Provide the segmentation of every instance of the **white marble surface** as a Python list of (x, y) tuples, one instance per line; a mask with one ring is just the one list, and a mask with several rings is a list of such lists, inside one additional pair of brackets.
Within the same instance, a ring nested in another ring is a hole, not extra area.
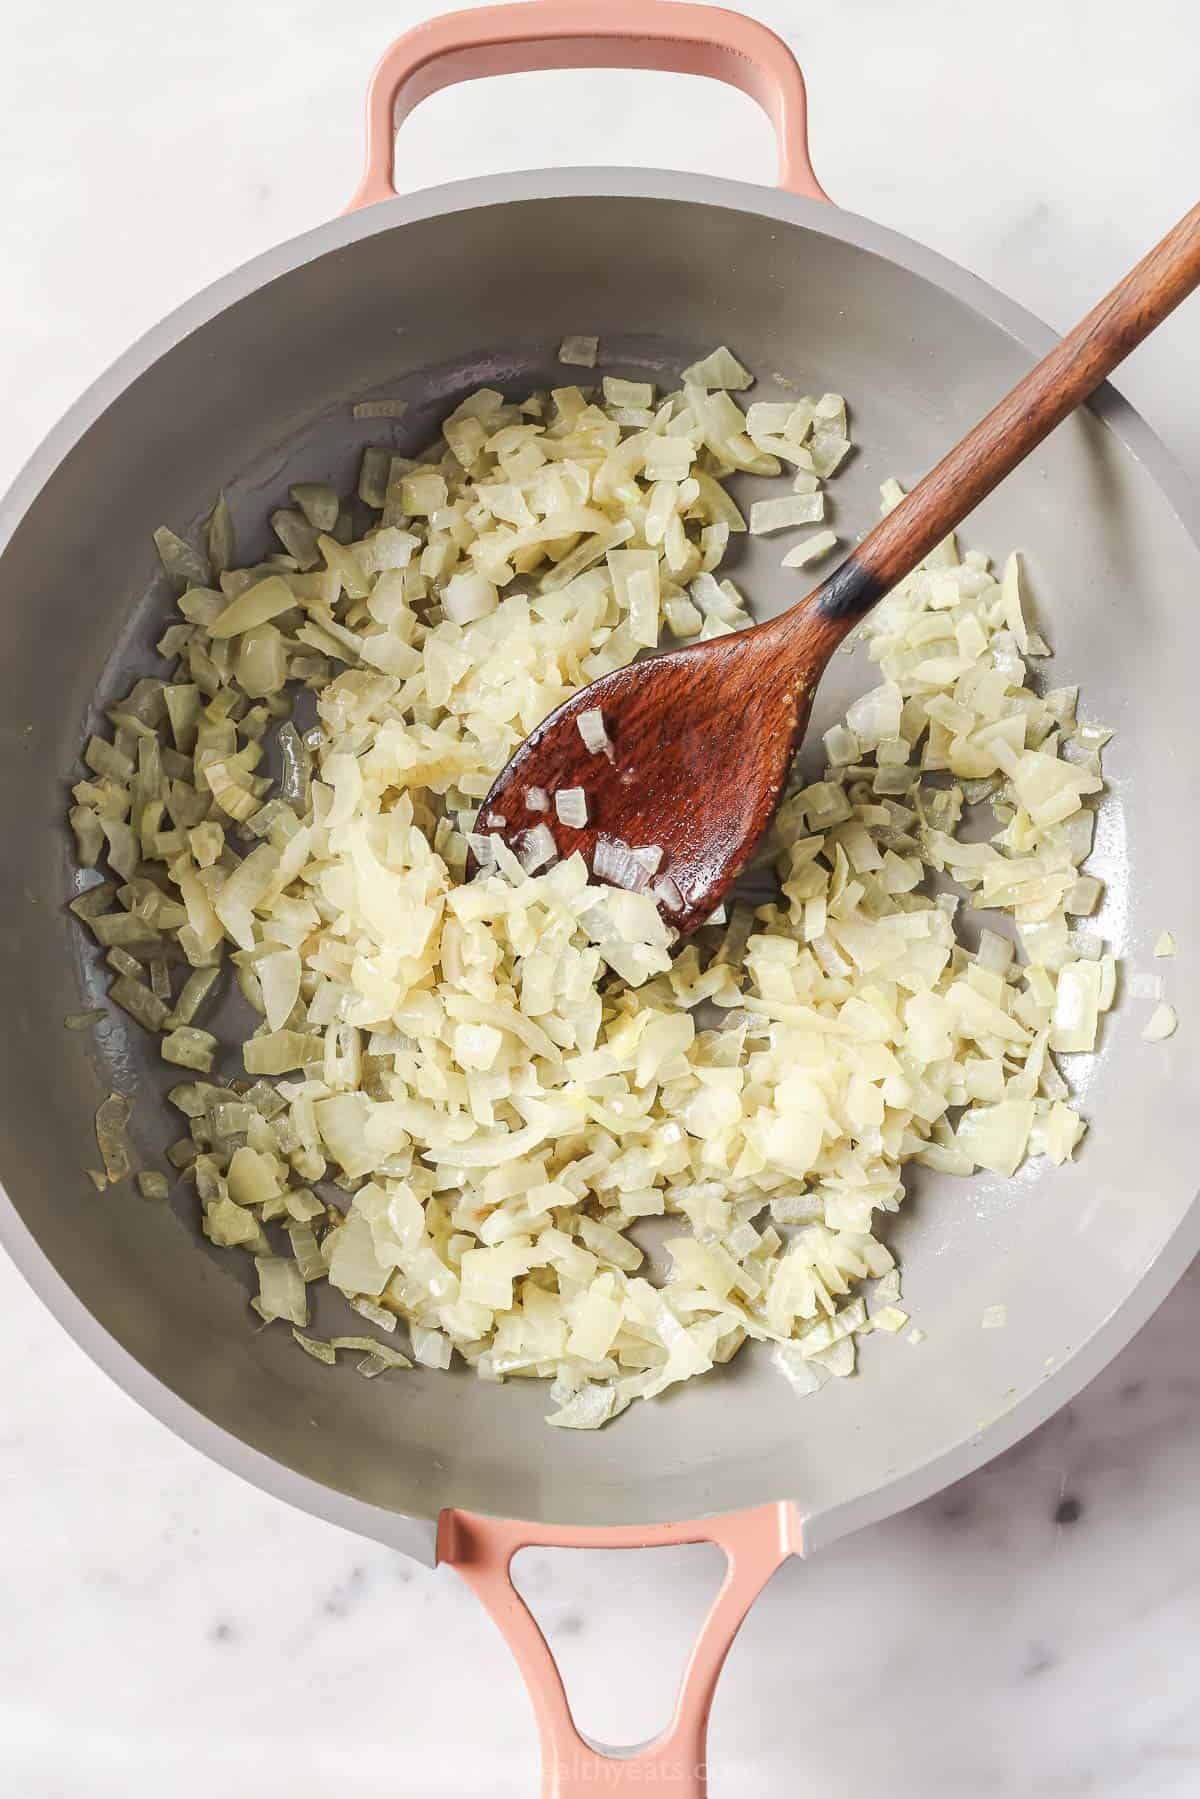
[[(380, 1780), (396, 1795), (514, 1799), (537, 1791), (533, 1732), (521, 1686), (491, 1626), (451, 1575), (425, 1571), (264, 1498), (175, 1440), (106, 1381), (0, 1263), (0, 1496), (5, 1629), (0, 1634), (0, 1793), (6, 1799), (309, 1798)], [(1196, 1353), (1197, 1269), (1139, 1338), (1074, 1405), (1016, 1450), (931, 1503), (779, 1575), (736, 1644), (714, 1712), (714, 1799), (882, 1793), (893, 1799), (1191, 1799), (1200, 1789), (1200, 1540), (1193, 1525), (1200, 1472), (1200, 1381)], [(278, 1), (0, 3), (0, 484), (89, 379), (167, 309), (237, 262), (339, 210), (358, 178), (360, 90), (376, 53), (430, 1), (362, 0), (352, 8)], [(974, 0), (840, 0), (836, 7), (763, 0), (753, 9), (797, 45), (810, 79), (814, 162), (835, 198), (934, 245), (1064, 326), (1194, 199), (1200, 140), (1194, 77), (1200, 32), (1193, 0), (1013, 0), (1003, 9)], [(525, 77), (502, 102), (490, 86), (432, 101), (404, 131), (399, 164), (406, 185), (539, 162), (646, 162), (766, 179), (770, 135), (747, 101), (665, 77)], [(633, 1741), (663, 1722), (683, 1647), (712, 1577), (702, 1551), (628, 1560), (532, 1555), (527, 1577), (592, 1735)], [(1200, 478), (1200, 307), (1195, 302), (1130, 363), (1121, 384)]]

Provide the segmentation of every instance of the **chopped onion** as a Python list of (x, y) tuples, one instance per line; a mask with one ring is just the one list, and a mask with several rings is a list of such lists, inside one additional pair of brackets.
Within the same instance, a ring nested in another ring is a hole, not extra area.
[[(227, 505), (213, 509), (207, 558), (167, 532), (158, 541), (181, 594), (159, 651), (174, 664), (108, 706), (69, 798), (79, 862), (112, 872), (70, 902), (112, 968), (112, 1000), (161, 1037), (163, 1058), (193, 1072), (171, 1092), (188, 1132), (164, 1153), (193, 1189), (206, 1236), (259, 1262), (258, 1315), (287, 1324), (315, 1360), (352, 1350), (366, 1379), (410, 1361), (374, 1336), (307, 1337), (308, 1285), (390, 1337), (405, 1323), (417, 1364), (446, 1369), (456, 1354), (482, 1379), (549, 1378), (555, 1427), (584, 1430), (726, 1361), (757, 1338), (798, 1393), (852, 1374), (862, 1333), (904, 1329), (898, 1270), (876, 1230), (901, 1202), (906, 1163), (959, 1174), (1070, 1160), (1086, 1132), (1055, 1056), (1093, 1050), (1117, 985), (1116, 962), (1098, 928), (1101, 883), (1087, 872), (1106, 730), (1080, 722), (1077, 689), (1033, 690), (1024, 660), (1045, 648), (1026, 618), (1018, 571), (944, 541), (854, 633), (878, 674), (825, 739), (826, 770), (784, 800), (767, 847), (780, 881), (771, 905), (718, 907), (700, 943), (677, 943), (671, 923), (688, 908), (661, 846), (597, 836), (593, 865), (558, 855), (552, 824), (581, 829), (598, 803), (593, 789), (528, 790), (507, 824), (483, 805), (497, 775), (530, 730), (584, 685), (674, 635), (711, 638), (752, 623), (721, 562), (746, 521), (723, 484), (728, 471), (785, 477), (784, 498), (755, 502), (756, 532), (822, 519), (825, 477), (849, 454), (846, 402), (836, 393), (739, 407), (750, 373), (722, 349), (665, 393), (618, 378), (510, 399), (491, 387), (466, 396), (418, 457), (368, 447), (352, 500), (322, 482), (296, 482), (274, 520), (289, 554), (237, 569)], [(243, 1009), (232, 1035), (249, 1081), (212, 1081), (218, 1036), (195, 1025), (229, 961)], [(627, 1231), (635, 1218), (669, 1217), (671, 1271), (661, 1280)], [(128, 1163), (121, 1101), (94, 1185)], [(602, 712), (577, 715), (588, 751), (616, 758)], [(1007, 924), (958, 938), (962, 898)], [(799, 568), (835, 542), (818, 531), (785, 558)], [(989, 841), (966, 811), (986, 799), (995, 816)], [(140, 1190), (161, 1197), (166, 1177), (145, 1170)]]
[(631, 1396), (622, 1395), (615, 1386), (589, 1383), (576, 1395), (561, 1405), (558, 1411), (547, 1416), (546, 1423), (565, 1429), (596, 1429), (620, 1414), (631, 1403)]
[(64, 1022), (65, 1028), (75, 1033), (86, 1029), (106, 1016), (104, 1009), (96, 1008), (85, 1011), (65, 1014)]
[(319, 532), (333, 532), (336, 526), (339, 510), (339, 499), (335, 488), (327, 483), (294, 483), (290, 488), (290, 496), (310, 525)]
[(219, 577), (235, 563), (235, 537), (231, 511), (225, 495), (220, 493), (207, 523), (206, 539), (208, 560), (212, 576)]
[(304, 1282), (294, 1262), (282, 1257), (256, 1256), (255, 1264), (260, 1286), (258, 1297), (251, 1302), (265, 1322), (281, 1319), (302, 1327), (308, 1321), (308, 1309)]
[(152, 534), (161, 562), (166, 573), (183, 586), (207, 588), (213, 575), (207, 558), (166, 527), (161, 527)]
[(649, 383), (639, 383), (605, 375), (602, 384), (605, 406), (616, 409), (648, 409), (654, 404), (654, 386)]
[(293, 1327), (291, 1334), (296, 1343), (311, 1357), (327, 1365), (336, 1364), (337, 1352), (329, 1342), (314, 1338)]
[(210, 1072), (219, 1041), (208, 1032), (189, 1026), (181, 1026), (169, 1032), (162, 1040), (161, 1051), (163, 1059), (174, 1064), (206, 1073)]
[(817, 492), (810, 494), (799, 494), (784, 498), (757, 501), (752, 504), (750, 519), (750, 534), (765, 534), (820, 521), (824, 516), (824, 494)]
[(575, 828), (583, 828), (588, 823), (588, 807), (586, 791), (581, 787), (573, 787), (559, 790), (554, 797), (554, 803), (557, 816), (562, 823)]
[(547, 825), (540, 823), (523, 833), (518, 853), (521, 865), (527, 873), (535, 873), (557, 857), (557, 846), (552, 833)]
[(210, 626), (213, 639), (223, 639), (237, 635), (267, 622), (294, 607), (295, 601), (290, 587), (280, 576), (272, 575), (252, 585), (220, 613)]
[(461, 626), (483, 618), (496, 610), (498, 599), (496, 586), (482, 575), (471, 573), (462, 573), (453, 575), (442, 590), (441, 603), (445, 616)]
[(292, 557), (300, 570), (308, 570), (316, 567), (321, 558), (319, 546), (319, 534), (300, 511), (284, 508), (271, 514), (271, 526), (287, 554)]
[(487, 835), (473, 832), (467, 834), (468, 846), (478, 865), (481, 869), (493, 867), (497, 860), (497, 847), (493, 838)]
[(638, 891), (648, 884), (651, 872), (627, 843), (601, 834), (597, 838), (593, 856), (592, 868), (595, 878), (627, 890)]
[(1178, 1018), (1176, 1011), (1170, 1004), (1159, 1003), (1141, 1033), (1142, 1038), (1149, 1042), (1160, 1042), (1171, 1036), (1177, 1028)]
[(589, 708), (580, 713), (576, 720), (577, 728), (585, 746), (591, 754), (605, 754), (609, 760), (613, 760), (614, 747), (608, 735), (601, 710), (597, 708)]
[(1174, 937), (1169, 931), (1165, 931), (1156, 939), (1153, 952), (1155, 957), (1162, 958), (1174, 956), (1176, 948)]
[(173, 1009), (164, 1022), (173, 1027), (192, 1024), (203, 1003), (219, 979), (219, 967), (208, 967), (195, 970), (185, 982)]
[(599, 341), (596, 336), (566, 336), (559, 347), (558, 360), (562, 363), (594, 368), (598, 358)]
[(895, 1334), (902, 1330), (909, 1321), (909, 1315), (895, 1305), (887, 1305), (870, 1314), (870, 1323), (873, 1329)]
[(685, 384), (701, 388), (741, 391), (753, 385), (754, 377), (725, 346), (721, 346), (705, 358), (684, 370), (682, 378)]
[(147, 1030), (158, 1031), (165, 1026), (170, 1016), (170, 1008), (138, 979), (122, 974), (110, 984), (108, 991), (110, 999), (133, 1017)]
[(111, 1183), (127, 1178), (131, 1168), (130, 1156), (125, 1134), (127, 1125), (132, 1112), (132, 1104), (126, 1096), (110, 1093), (97, 1110), (95, 1117), (95, 1132), (107, 1180)]
[(836, 546), (838, 541), (836, 534), (830, 531), (821, 531), (803, 540), (786, 553), (782, 561), (782, 566), (786, 568), (802, 567), (821, 558)]

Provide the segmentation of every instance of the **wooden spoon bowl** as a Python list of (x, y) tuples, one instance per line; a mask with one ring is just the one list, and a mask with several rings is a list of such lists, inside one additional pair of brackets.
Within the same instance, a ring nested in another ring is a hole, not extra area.
[[(519, 852), (522, 833), (543, 820), (553, 831), (560, 857), (579, 851), (591, 869), (600, 838), (663, 852), (659, 869), (644, 885), (668, 875), (683, 903), (663, 902), (664, 916), (684, 935), (702, 923), (743, 868), (768, 824), (808, 721), (816, 686), (828, 657), (824, 645), (831, 632), (818, 613), (788, 613), (763, 625), (633, 663), (600, 678), (559, 706), (524, 741), (492, 789), (480, 813), (480, 829), (504, 836)], [(531, 787), (551, 795), (576, 786), (586, 793), (589, 822), (579, 829), (562, 823), (554, 813), (528, 810), (525, 797)], [(613, 750), (590, 752), (577, 724), (582, 713), (599, 709)], [(796, 661), (798, 632), (808, 643), (807, 677)], [(506, 821), (501, 827), (487, 824), (497, 814)]]

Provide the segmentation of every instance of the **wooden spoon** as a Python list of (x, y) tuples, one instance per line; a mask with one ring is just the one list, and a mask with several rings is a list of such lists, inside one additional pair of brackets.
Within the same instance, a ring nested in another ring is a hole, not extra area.
[[(774, 812), (809, 718), (813, 696), (830, 656), (857, 622), (985, 498), (1200, 282), (1200, 203), (866, 536), (832, 576), (784, 614), (756, 627), (639, 661), (599, 678), (559, 707), (527, 738), (498, 777), (481, 809), (478, 830), (502, 836), (519, 853), (524, 833), (540, 822), (550, 825), (561, 857), (579, 849), (591, 869), (599, 836), (663, 850), (660, 869), (680, 895), (681, 905), (660, 900), (664, 914), (682, 935), (704, 922), (741, 871)], [(525, 806), (530, 787), (552, 794), (576, 786), (587, 792), (588, 823), (577, 829)], [(582, 713), (600, 712), (612, 751), (590, 752), (577, 725)]]

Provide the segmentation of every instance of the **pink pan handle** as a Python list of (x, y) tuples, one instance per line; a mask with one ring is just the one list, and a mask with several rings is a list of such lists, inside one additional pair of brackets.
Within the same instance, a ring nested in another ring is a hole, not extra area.
[[(441, 1512), (438, 1531), (438, 1561), (453, 1566), (487, 1608), (516, 1657), (535, 1710), (543, 1759), (543, 1799), (593, 1799), (600, 1793), (650, 1792), (674, 1799), (706, 1799), (706, 1729), (717, 1679), (732, 1642), (753, 1601), (782, 1562), (801, 1549), (800, 1520), (791, 1503), (781, 1502), (730, 1515), (662, 1526), (578, 1530), (528, 1524), (451, 1509)], [(515, 1553), (527, 1546), (619, 1549), (713, 1542), (726, 1553), (726, 1578), (701, 1629), (682, 1678), (675, 1714), (663, 1735), (636, 1751), (607, 1753), (582, 1737), (573, 1722), (560, 1673), (542, 1633), (512, 1583), (510, 1565)]]
[(662, 70), (711, 77), (735, 86), (756, 100), (772, 120), (779, 142), (779, 187), (815, 199), (828, 200), (812, 169), (808, 148), (806, 93), (801, 71), (787, 44), (761, 23), (731, 11), (680, 0), (525, 0), (521, 3), (448, 14), (419, 25), (392, 43), (376, 68), (368, 91), (366, 163), (363, 178), (347, 212), (393, 197), (394, 134), (419, 101), (454, 83), (495, 75), (537, 70), (607, 67)]

